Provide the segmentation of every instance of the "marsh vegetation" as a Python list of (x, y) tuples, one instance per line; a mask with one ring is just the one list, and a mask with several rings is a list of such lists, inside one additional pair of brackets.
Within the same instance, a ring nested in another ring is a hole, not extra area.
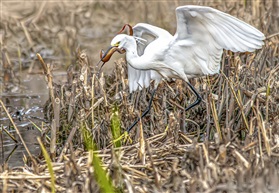
[[(0, 188), (2, 192), (48, 192), (52, 191), (63, 192), (234, 192), (277, 192), (279, 188), (279, 18), (278, 3), (272, 1), (198, 2), (192, 2), (196, 4), (211, 6), (238, 17), (261, 30), (267, 37), (264, 48), (253, 53), (233, 53), (229, 51), (224, 51), (220, 74), (191, 80), (192, 84), (200, 91), (203, 99), (202, 104), (186, 112), (183, 108), (196, 99), (183, 81), (163, 82), (159, 87), (154, 99), (151, 112), (132, 131), (126, 139), (120, 137), (128, 126), (138, 117), (148, 104), (150, 96), (150, 88), (129, 94), (127, 82), (127, 68), (125, 60), (115, 55), (99, 77), (96, 73), (100, 50), (109, 46), (110, 40), (126, 22), (133, 25), (139, 22), (148, 22), (166, 29), (173, 33), (176, 25), (174, 11), (175, 7), (186, 4), (179, 1), (150, 2), (146, 1), (134, 2), (79, 3), (29, 2), (16, 3), (4, 1), (2, 5), (1, 38), (2, 51), (1, 68), (1, 123), (1, 151), (2, 161), (0, 179)], [(17, 115), (9, 118), (8, 114), (19, 112), (15, 105), (24, 106), (25, 112), (32, 108), (36, 100), (23, 104), (14, 102), (10, 96), (18, 97), (23, 90), (29, 90), (20, 83), (33, 74), (40, 74), (44, 79), (40, 80), (41, 86), (47, 88), (48, 100), (44, 102), (36, 102), (44, 112), (30, 117), (27, 113), (21, 114), (21, 121)], [(15, 166), (5, 158), (7, 149), (2, 137), (8, 138), (7, 133), (17, 139), (14, 143), (21, 147), (23, 164)], [(25, 127), (18, 127), (22, 120), (28, 121), (38, 135), (27, 139), (28, 132), (22, 136)], [(30, 151), (30, 143), (35, 144), (39, 151)]]

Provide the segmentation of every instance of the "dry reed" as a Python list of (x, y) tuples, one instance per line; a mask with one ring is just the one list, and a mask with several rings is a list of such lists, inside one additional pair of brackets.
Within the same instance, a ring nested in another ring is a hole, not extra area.
[[(22, 167), (9, 168), (1, 167), (0, 188), (2, 192), (14, 191), (35, 192), (50, 192), (54, 185), (56, 192), (100, 192), (100, 186), (96, 180), (92, 163), (92, 157), (87, 150), (87, 138), (94, 140), (98, 150), (94, 151), (99, 158), (116, 191), (123, 192), (276, 192), (279, 188), (279, 96), (279, 48), (278, 25), (272, 25), (276, 14), (270, 16), (268, 12), (275, 13), (272, 8), (273, 2), (249, 1), (224, 3), (212, 2), (208, 4), (239, 17), (263, 30), (268, 36), (264, 48), (253, 53), (233, 53), (226, 51), (223, 55), (221, 75), (190, 80), (203, 96), (203, 103), (187, 113), (182, 108), (195, 99), (186, 84), (179, 80), (169, 83), (165, 82), (161, 84), (155, 96), (150, 114), (139, 122), (129, 136), (131, 140), (120, 140), (121, 144), (114, 148), (111, 127), (113, 108), (117, 107), (117, 115), (120, 119), (122, 132), (136, 119), (147, 106), (150, 95), (148, 88), (129, 95), (127, 86), (126, 63), (122, 59), (110, 64), (113, 74), (96, 76), (95, 63), (97, 56), (88, 57), (89, 53), (97, 53), (98, 46), (91, 47), (86, 51), (79, 51), (77, 42), (86, 45), (87, 37), (82, 37), (84, 30), (104, 28), (101, 34), (113, 34), (128, 19), (136, 23), (138, 19), (134, 13), (135, 9), (146, 10), (139, 19), (151, 22), (162, 17), (162, 13), (173, 14), (168, 7), (180, 5), (177, 0), (174, 4), (167, 1), (163, 3), (150, 2), (156, 6), (156, 13), (149, 14), (148, 2), (141, 2), (134, 7), (128, 2), (105, 4), (98, 3), (92, 4), (85, 3), (78, 6), (61, 4), (54, 4), (49, 7), (42, 3), (35, 12), (26, 16), (17, 27), (9, 28), (10, 23), (19, 23), (17, 15), (11, 16), (10, 21), (5, 23), (7, 30), (14, 34), (19, 34), (27, 40), (23, 44), (30, 48), (28, 54), (40, 52), (39, 60), (43, 66), (50, 90), (50, 99), (45, 106), (45, 115), (49, 122), (42, 128), (42, 142), (50, 151), (52, 160), (51, 167), (55, 176), (55, 184), (51, 179), (48, 163), (41, 157)], [(48, 62), (67, 67), (67, 80), (62, 84), (52, 79), (51, 67), (47, 67)], [(7, 70), (14, 58), (18, 56), (18, 47), (11, 47), (8, 51), (2, 50)], [(53, 46), (49, 49), (39, 48), (40, 42), (46, 42), (46, 46), (53, 43), (44, 35), (49, 33), (58, 38), (57, 47)], [(160, 26), (173, 30), (171, 16), (159, 22)], [(113, 17), (116, 13), (115, 4), (123, 9), (124, 14), (118, 17)], [(69, 18), (56, 9), (73, 12)], [(102, 21), (95, 19), (90, 20), (93, 11)], [(93, 37), (98, 37), (98, 32), (88, 30)], [(56, 30), (46, 24), (58, 26)], [(104, 37), (108, 43), (111, 37)]]

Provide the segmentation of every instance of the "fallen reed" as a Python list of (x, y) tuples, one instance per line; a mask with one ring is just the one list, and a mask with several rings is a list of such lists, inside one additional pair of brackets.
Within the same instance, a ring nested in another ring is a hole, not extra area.
[[(94, 60), (88, 56), (95, 52), (78, 50), (76, 44), (79, 32), (68, 26), (67, 31), (55, 32), (53, 28), (35, 28), (31, 37), (28, 27), (20, 25), (22, 36), (26, 37), (26, 44), (30, 46), (38, 44), (38, 40), (47, 42), (44, 29), (59, 36), (58, 47), (63, 47), (62, 54), (66, 59), (49, 58), (48, 54), (59, 55), (59, 49), (53, 48), (53, 52), (41, 49), (41, 59), (32, 58), (32, 61), (48, 64), (52, 62), (67, 66), (67, 77), (65, 82), (56, 82), (51, 80), (52, 68), (46, 68), (51, 96), (44, 109), (46, 123), (39, 127), (42, 133), (40, 139), (47, 152), (34, 158), (32, 162), (26, 157), (24, 166), (12, 168), (2, 167), (0, 177), (0, 191), (49, 192), (53, 190), (60, 192), (100, 192), (104, 191), (127, 192), (274, 192), (278, 191), (279, 172), (278, 168), (279, 154), (279, 77), (279, 64), (278, 33), (274, 32), (271, 17), (267, 13), (270, 8), (270, 4), (258, 1), (243, 4), (229, 3), (225, 5), (215, 3), (218, 8), (243, 18), (263, 30), (268, 35), (263, 49), (253, 53), (238, 53), (224, 52), (220, 75), (190, 80), (200, 92), (203, 99), (201, 105), (187, 112), (182, 109), (195, 99), (183, 81), (163, 82), (156, 93), (150, 114), (139, 122), (129, 135), (125, 135), (125, 130), (141, 114), (148, 104), (151, 89), (146, 89), (129, 94), (127, 83), (127, 69), (125, 60), (121, 59), (111, 64), (112, 73), (97, 75)], [(51, 16), (42, 21), (43, 9), (44, 4), (38, 11), (34, 20), (54, 24), (69, 25), (55, 18), (63, 18), (63, 12), (47, 10)], [(91, 6), (81, 5), (81, 9), (71, 8), (68, 10), (77, 10), (82, 17), (72, 17), (71, 21), (82, 29), (89, 23), (86, 10), (90, 10)], [(13, 50), (3, 50), (4, 61), (10, 61), (9, 52), (13, 58)], [(156, 7), (162, 11), (167, 9), (171, 6), (167, 2)], [(102, 7), (114, 12), (113, 4), (107, 4)], [(161, 20), (161, 27), (171, 22)], [(124, 18), (137, 17), (128, 13)], [(112, 24), (106, 30), (115, 31)], [(145, 2), (140, 2), (138, 8), (145, 6)], [(109, 20), (109, 13), (101, 21)], [(123, 6), (127, 9), (130, 4), (125, 2)], [(38, 51), (40, 48), (33, 47), (32, 52)], [(100, 20), (90, 26), (94, 28)], [(17, 32), (18, 28), (12, 28), (12, 32)], [(54, 17), (56, 13), (60, 17)]]

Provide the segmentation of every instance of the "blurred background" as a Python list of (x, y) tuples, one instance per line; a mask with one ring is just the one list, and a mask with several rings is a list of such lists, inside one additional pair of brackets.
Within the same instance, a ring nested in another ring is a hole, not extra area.
[[(99, 61), (99, 53), (101, 49), (106, 49), (110, 44), (111, 40), (121, 28), (124, 24), (128, 23), (134, 25), (139, 22), (146, 22), (163, 28), (174, 34), (176, 27), (175, 9), (177, 6), (193, 4), (209, 6), (213, 7), (237, 17), (245, 21), (259, 29), (267, 35), (278, 32), (279, 18), (279, 4), (277, 0), (262, 1), (258, 0), (253, 1), (247, 0), (222, 1), (214, 0), (208, 1), (204, 0), (194, 1), (173, 1), (168, 0), (160, 1), (99, 1), (95, 2), (69, 1), (57, 2), (49, 1), (28, 1), (17, 2), (2, 1), (1, 17), (1, 32), (2, 58), (3, 52), (7, 54), (13, 67), (11, 68), (19, 68), (19, 63), (24, 68), (30, 68), (30, 64), (34, 61), (36, 53), (40, 53), (43, 57), (57, 67), (64, 67), (70, 65), (75, 56), (77, 49), (87, 49), (87, 54), (91, 59), (93, 65)], [(270, 28), (270, 22), (272, 22), (272, 28)], [(107, 68), (112, 65), (106, 65)], [(269, 26), (268, 30), (265, 26)]]

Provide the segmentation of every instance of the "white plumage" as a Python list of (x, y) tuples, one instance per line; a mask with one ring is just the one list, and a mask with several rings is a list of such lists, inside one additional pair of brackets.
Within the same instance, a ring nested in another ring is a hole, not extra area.
[(234, 52), (252, 52), (256, 49), (260, 49), (263, 46), (265, 37), (260, 31), (248, 24), (230, 15), (209, 7), (189, 5), (176, 8), (177, 29), (174, 35), (161, 28), (148, 24), (140, 23), (133, 27), (134, 36), (130, 36), (125, 34), (120, 34), (114, 37), (110, 45), (116, 46), (120, 49), (125, 49), (126, 53), (126, 57), (128, 64), (128, 70), (129, 86), (130, 92), (149, 86), (151, 80), (155, 80), (156, 87), (162, 78), (170, 79), (173, 78), (180, 78), (188, 82), (188, 78), (204, 75), (218, 73), (220, 68), (220, 63), (223, 49), (230, 50)]
[[(188, 86), (197, 97), (196, 101), (189, 105), (185, 110), (186, 111), (200, 103), (202, 99), (194, 87), (190, 84), (188, 79), (199, 76), (218, 73), (220, 69), (220, 63), (223, 49), (230, 50), (234, 52), (252, 52), (263, 47), (265, 36), (260, 31), (248, 24), (230, 15), (209, 7), (197, 6), (191, 5), (189, 6), (183, 6), (176, 8), (177, 29), (174, 35), (161, 28), (144, 23), (140, 23), (133, 27), (129, 25), (130, 31), (130, 35), (122, 34), (115, 36), (111, 42), (111, 46), (106, 52), (101, 54), (101, 61), (107, 62), (115, 51), (122, 53), (126, 52), (126, 58), (128, 65), (129, 90), (132, 92), (138, 89), (149, 87), (151, 80), (155, 80), (155, 88), (151, 96), (148, 107), (142, 114), (127, 130), (129, 132), (137, 123), (142, 118), (149, 112), (156, 89), (162, 78), (168, 79), (179, 78), (187, 82)], [(120, 32), (122, 32), (127, 25), (125, 25)]]

